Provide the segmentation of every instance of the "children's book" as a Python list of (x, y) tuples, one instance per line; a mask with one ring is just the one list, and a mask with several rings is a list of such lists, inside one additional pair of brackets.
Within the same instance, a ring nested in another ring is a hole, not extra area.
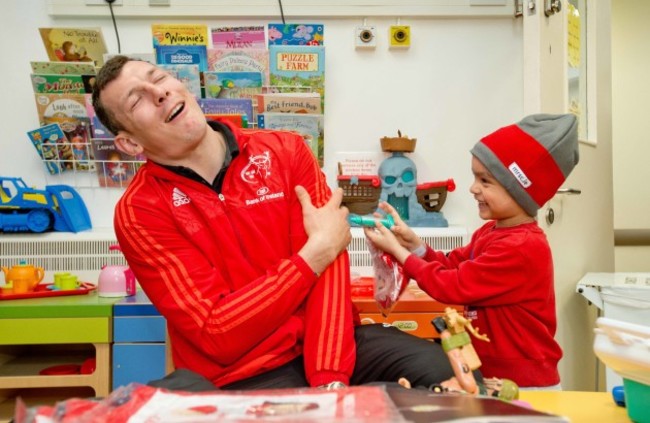
[(246, 49), (266, 49), (265, 26), (240, 26), (238, 27), (217, 27), (211, 29), (212, 45), (213, 48), (231, 49), (239, 48)]
[(49, 124), (27, 132), (27, 134), (50, 174), (56, 174), (61, 173), (62, 169), (59, 157), (57, 146), (60, 141), (65, 139), (65, 136), (59, 124), (55, 123), (53, 124)]
[(248, 128), (248, 121), (245, 114), (206, 114), (206, 119), (210, 121), (215, 120), (225, 120), (229, 121), (234, 124), (238, 127), (243, 128)]
[(318, 160), (322, 168), (324, 160), (323, 154), (324, 148), (324, 118), (322, 114), (318, 115), (314, 114), (280, 113), (264, 113), (257, 115), (257, 119), (258, 128), (269, 129), (288, 130), (297, 132), (301, 134), (310, 147), (315, 156)]
[(110, 139), (114, 138), (114, 134), (113, 134), (104, 126), (96, 115), (94, 108), (92, 104), (92, 100), (91, 96), (85, 96), (85, 102), (86, 112), (88, 117), (90, 121), (91, 129), (91, 139), (99, 138)]
[(90, 120), (86, 117), (53, 116), (45, 118), (45, 125), (55, 123), (60, 125), (65, 137), (58, 140), (57, 149), (62, 170), (74, 170), (83, 171), (94, 170), (93, 156), (90, 142), (91, 138), (90, 127)]
[(188, 65), (192, 64), (199, 66), (199, 70), (203, 72), (208, 70), (208, 65), (206, 53), (206, 46), (202, 45), (159, 45), (155, 47), (156, 59), (156, 64), (175, 65), (183, 64)]
[(204, 114), (208, 115), (213, 114), (219, 115), (220, 114), (226, 114), (245, 115), (248, 123), (253, 122), (253, 107), (251, 99), (234, 99), (212, 98), (203, 98), (197, 100)]
[(75, 62), (92, 62), (95, 66), (100, 67), (104, 64), (103, 56), (107, 51), (104, 39), (100, 28), (39, 28), (40, 35), (49, 58), (52, 61)]
[(87, 94), (35, 94), (35, 98), (37, 109), (37, 114), (41, 125), (45, 125), (45, 119), (58, 116), (67, 117), (80, 117), (87, 118), (88, 114), (86, 108), (87, 97), (91, 95)]
[(449, 422), (466, 423), (515, 423), (569, 423), (568, 418), (542, 412), (526, 406), (493, 397), (450, 393), (441, 394), (422, 389), (404, 389), (400, 387), (388, 386), (387, 391), (393, 403), (399, 411), (403, 421), (415, 423)]
[(184, 84), (188, 90), (198, 98), (202, 97), (201, 92), (201, 78), (199, 69), (199, 65), (193, 64), (179, 64), (175, 65), (167, 64), (161, 64), (160, 67), (168, 72), (173, 76)]
[(169, 46), (174, 45), (181, 45), (208, 46), (208, 36), (207, 25), (199, 24), (154, 24), (151, 26), (153, 43), (154, 48), (158, 46), (165, 45)]
[(256, 96), (257, 108), (257, 113), (295, 113), (322, 114), (321, 101), (319, 93), (276, 93), (274, 94), (260, 94)]
[(262, 73), (258, 72), (226, 72), (209, 71), (204, 72), (205, 98), (253, 98), (262, 92)]
[(96, 75), (92, 74), (88, 75), (74, 75), (38, 74), (30, 74), (34, 93), (75, 93), (79, 94), (88, 93), (92, 93), (94, 82)]
[(146, 62), (153, 64), (156, 64), (156, 59), (155, 54), (151, 53), (122, 53), (118, 54), (112, 53), (106, 53), (103, 57), (105, 62), (118, 55), (129, 57), (129, 58)]
[(123, 153), (116, 148), (113, 139), (92, 139), (92, 148), (95, 159), (95, 165), (97, 172), (98, 182), (101, 187), (126, 187), (132, 180), (137, 170), (142, 165), (143, 161), (139, 158)]
[(325, 66), (325, 48), (321, 46), (272, 45), (269, 48), (269, 75), (270, 85), (278, 87), (289, 86), (297, 86), (308, 87), (314, 92), (318, 92), (321, 97), (321, 104), (324, 104)]
[(268, 23), (268, 45), (323, 45), (324, 41), (324, 28), (323, 24), (294, 24)]
[(90, 141), (90, 122), (86, 106), (87, 99), (91, 94), (35, 94), (38, 118), (41, 125), (57, 123), (61, 126), (66, 138), (60, 141), (57, 147), (61, 164), (63, 170), (93, 170), (92, 153), (89, 145)]
[(263, 76), (263, 85), (268, 85), (269, 59), (268, 50), (264, 49), (232, 49), (212, 48), (208, 50), (208, 70), (220, 72), (236, 72), (240, 71), (249, 72), (261, 72)]
[(33, 74), (69, 75), (87, 75), (96, 74), (96, 68), (93, 63), (85, 62), (70, 62), (48, 61), (32, 61), (30, 63)]

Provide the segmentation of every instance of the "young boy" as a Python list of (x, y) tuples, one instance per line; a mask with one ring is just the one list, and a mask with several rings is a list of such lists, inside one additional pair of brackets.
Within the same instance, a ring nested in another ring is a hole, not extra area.
[(482, 362), (481, 370), (484, 376), (511, 379), (521, 387), (543, 387), (547, 389), (559, 389), (560, 380), (557, 365), (563, 353), (554, 338), (556, 327), (554, 284), (552, 255), (545, 235), (536, 221), (537, 210), (553, 197), (557, 190), (578, 162), (577, 122), (573, 115), (553, 115), (539, 114), (526, 117), (519, 123), (502, 128), (480, 140), (471, 150), (474, 179), (470, 191), (478, 203), (479, 216), (487, 222), (473, 234), (469, 244), (445, 254), (431, 249), (401, 220), (395, 209), (385, 202), (379, 207), (394, 218), (396, 224), (390, 231), (379, 224), (374, 228), (365, 228), (365, 234), (376, 247), (394, 256), (403, 267), (406, 276), (416, 280), (420, 288), (438, 301), (467, 306), (467, 317), (473, 319), (473, 326), (488, 336), (491, 342), (478, 341), (473, 344)]

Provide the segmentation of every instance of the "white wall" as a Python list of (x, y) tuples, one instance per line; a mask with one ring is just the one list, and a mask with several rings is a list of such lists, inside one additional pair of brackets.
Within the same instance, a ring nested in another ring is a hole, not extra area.
[[(398, 130), (418, 140), (416, 151), (410, 156), (418, 166), (418, 182), (455, 178), (458, 189), (449, 195), (443, 211), (450, 224), (466, 226), (471, 233), (480, 223), (475, 203), (468, 191), (471, 178), (469, 149), (482, 136), (501, 126), (518, 120), (523, 112), (521, 20), (511, 18), (461, 19), (401, 18), (400, 24), (411, 25), (413, 44), (409, 50), (388, 50), (386, 35), (395, 19), (369, 18), (366, 24), (377, 26), (380, 37), (376, 51), (354, 50), (353, 31), (362, 21), (356, 18), (308, 19), (301, 22), (321, 22), (325, 24), (326, 72), (325, 170), (331, 186), (335, 186), (337, 151), (366, 151), (374, 155), (381, 151), (379, 139), (384, 136), (395, 136)], [(38, 125), (30, 80), (30, 61), (48, 60), (38, 32), (38, 27), (59, 26), (101, 27), (110, 52), (117, 52), (117, 42), (108, 11), (106, 18), (53, 18), (47, 14), (46, 0), (16, 1), (4, 2), (0, 28), (0, 48), (4, 53), (0, 70), (5, 89), (5, 101), (0, 102), (0, 174), (7, 176), (22, 176), (29, 185), (40, 187), (48, 183), (67, 183), (77, 186), (88, 206), (95, 227), (111, 228), (113, 205), (122, 192), (118, 189), (87, 188), (95, 175), (80, 175), (66, 179), (46, 175), (25, 133)], [(155, 23), (190, 22), (205, 23), (209, 26), (245, 24), (262, 24), (281, 21), (279, 16), (266, 19), (185, 19), (181, 20), (126, 18), (117, 22), (123, 54), (151, 51), (150, 24)]]
[(619, 231), (627, 231), (645, 246), (619, 246), (615, 248), (616, 271), (627, 272), (650, 272), (650, 183), (650, 167), (647, 162), (650, 155), (650, 120), (648, 116), (648, 102), (650, 98), (650, 81), (647, 76), (650, 65), (650, 27), (647, 22), (650, 15), (650, 2), (643, 0), (612, 1), (612, 114), (613, 136), (614, 202), (614, 230)]

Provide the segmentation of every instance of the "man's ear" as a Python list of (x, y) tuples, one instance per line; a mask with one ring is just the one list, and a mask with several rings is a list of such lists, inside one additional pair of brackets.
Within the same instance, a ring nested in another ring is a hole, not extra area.
[(129, 155), (134, 156), (141, 154), (144, 149), (127, 134), (121, 131), (114, 137), (114, 142), (118, 150)]

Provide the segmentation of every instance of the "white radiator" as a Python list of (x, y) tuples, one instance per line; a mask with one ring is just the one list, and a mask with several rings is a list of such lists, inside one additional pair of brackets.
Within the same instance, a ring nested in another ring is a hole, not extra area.
[[(126, 265), (125, 260), (119, 252), (109, 252), (109, 246), (116, 243), (115, 237), (112, 231), (93, 230), (92, 232), (71, 233), (53, 232), (42, 234), (0, 234), (0, 265), (10, 267), (22, 261), (46, 269), (46, 280), (53, 279), (53, 272), (65, 271), (77, 274), (86, 281), (95, 282), (103, 265)], [(447, 228), (414, 228), (420, 237), (436, 250), (448, 251), (468, 242), (466, 228), (456, 227)], [(352, 272), (361, 275), (372, 275), (372, 263), (362, 228), (352, 228), (352, 240), (348, 248)]]
[[(53, 273), (63, 271), (70, 272), (78, 275), (82, 281), (96, 283), (101, 267), (107, 264), (114, 265), (125, 265), (126, 261), (119, 252), (109, 252), (109, 246), (116, 243), (115, 235), (110, 231), (93, 230), (88, 232), (73, 233), (63, 232), (51, 232), (40, 234), (0, 234), (0, 265), (8, 267), (18, 264), (22, 261), (41, 267), (45, 270), (45, 282), (53, 281)], [(0, 276), (0, 283), (4, 283), (4, 278)]]
[[(431, 228), (423, 228), (413, 228), (418, 235), (423, 240), (434, 249), (447, 252), (453, 249), (461, 246), (467, 243), (467, 230), (463, 227)], [(351, 270), (353, 274), (357, 274), (361, 276), (368, 276), (373, 274), (371, 257), (366, 244), (365, 236), (361, 228), (352, 228), (352, 240), (348, 248)]]

